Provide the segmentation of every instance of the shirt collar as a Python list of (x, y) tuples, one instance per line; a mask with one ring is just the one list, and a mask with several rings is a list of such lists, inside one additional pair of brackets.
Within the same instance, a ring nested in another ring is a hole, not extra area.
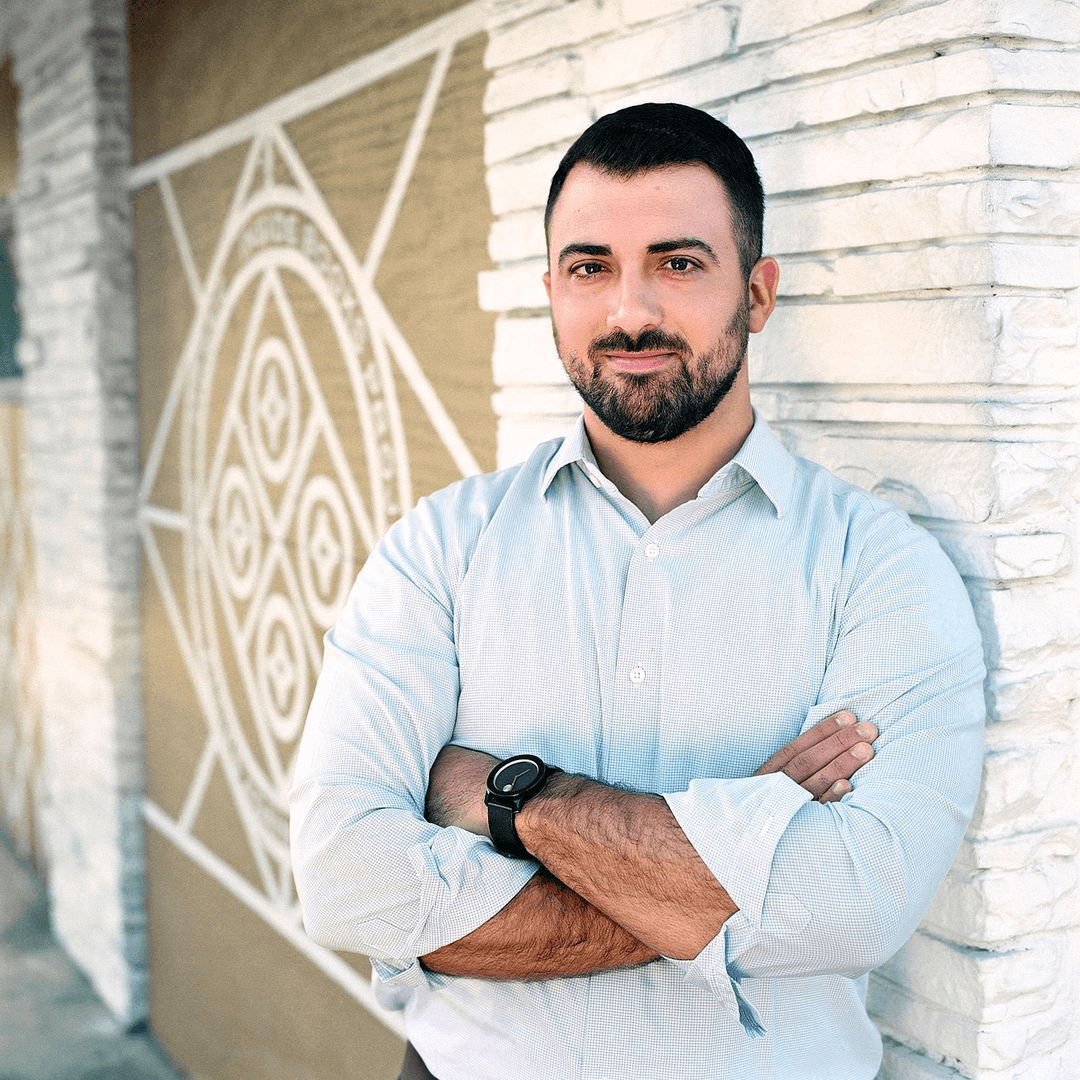
[[(778, 516), (782, 516), (791, 502), (796, 470), (795, 460), (780, 443), (767, 424), (755, 411), (752, 430), (733, 459), (720, 469), (701, 489), (699, 497), (707, 497), (728, 490), (741, 472), (748, 475), (772, 503)], [(545, 495), (556, 475), (567, 466), (578, 462), (594, 483), (600, 482), (601, 474), (586, 433), (583, 417), (579, 417), (573, 428), (564, 438), (547, 465), (542, 478), (541, 493)]]

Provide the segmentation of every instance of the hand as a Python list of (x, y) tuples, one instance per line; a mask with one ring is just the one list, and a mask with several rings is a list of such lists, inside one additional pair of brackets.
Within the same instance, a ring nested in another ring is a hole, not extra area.
[(857, 723), (854, 715), (847, 711), (837, 713), (823, 720), (782, 748), (762, 765), (754, 775), (764, 775), (782, 771), (822, 803), (836, 801), (852, 790), (850, 779), (873, 755), (872, 741), (878, 736), (878, 729), (871, 723)]
[(482, 752), (450, 744), (440, 751), (431, 768), (425, 804), (425, 817), (429, 822), (444, 827), (453, 825), (488, 838), (487, 809), (483, 801), (487, 777), (499, 759)]

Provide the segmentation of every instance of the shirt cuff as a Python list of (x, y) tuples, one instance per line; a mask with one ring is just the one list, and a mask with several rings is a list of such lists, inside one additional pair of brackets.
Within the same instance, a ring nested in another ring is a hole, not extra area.
[(738, 980), (731, 972), (726, 960), (727, 938), (728, 927), (734, 922), (744, 918), (741, 912), (736, 912), (727, 921), (720, 931), (696, 958), (688, 960), (664, 958), (679, 969), (685, 982), (708, 991), (714, 995), (731, 1018), (739, 1023), (750, 1039), (762, 1038), (767, 1032), (756, 1011), (744, 995)]
[(781, 772), (764, 776), (735, 779), (703, 779), (692, 781), (686, 791), (667, 794), (663, 796), (681, 828), (699, 856), (732, 899), (752, 927), (759, 929), (775, 851), (780, 838), (799, 809), (813, 798), (809, 793)]

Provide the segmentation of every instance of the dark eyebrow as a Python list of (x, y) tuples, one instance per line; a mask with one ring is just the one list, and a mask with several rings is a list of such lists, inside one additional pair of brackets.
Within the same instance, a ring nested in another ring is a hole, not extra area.
[(688, 249), (703, 251), (714, 263), (718, 261), (715, 252), (709, 244), (700, 238), (692, 237), (680, 237), (669, 240), (659, 241), (649, 245), (647, 249), (649, 253), (659, 254)]
[(611, 248), (606, 245), (601, 245), (578, 242), (572, 242), (564, 247), (559, 253), (558, 264), (562, 263), (565, 258), (576, 255), (583, 255), (599, 257), (606, 257), (611, 255)]

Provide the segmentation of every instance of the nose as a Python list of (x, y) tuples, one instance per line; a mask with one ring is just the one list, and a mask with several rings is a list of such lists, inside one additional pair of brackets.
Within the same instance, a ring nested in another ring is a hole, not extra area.
[(620, 275), (612, 296), (607, 322), (610, 329), (623, 331), (635, 339), (643, 330), (657, 328), (662, 324), (663, 314), (656, 290), (646, 276), (639, 273), (625, 272)]

